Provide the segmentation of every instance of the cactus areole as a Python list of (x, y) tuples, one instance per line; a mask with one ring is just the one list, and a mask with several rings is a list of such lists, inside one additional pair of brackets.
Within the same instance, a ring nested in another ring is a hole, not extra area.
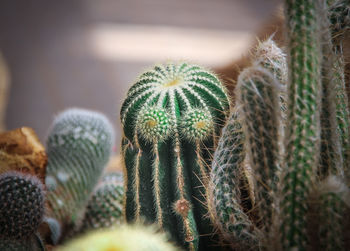
[[(127, 221), (143, 220), (147, 222), (155, 222), (162, 228), (169, 232), (173, 239), (190, 250), (201, 249), (207, 244), (213, 232), (208, 216), (206, 199), (209, 168), (209, 161), (214, 145), (215, 138), (220, 132), (229, 111), (229, 102), (225, 89), (216, 76), (212, 73), (198, 66), (184, 63), (176, 64), (158, 65), (142, 74), (128, 92), (121, 110), (121, 120), (124, 132), (124, 137), (122, 145), (126, 171), (126, 201), (125, 212)], [(207, 235), (199, 240), (199, 235)]]

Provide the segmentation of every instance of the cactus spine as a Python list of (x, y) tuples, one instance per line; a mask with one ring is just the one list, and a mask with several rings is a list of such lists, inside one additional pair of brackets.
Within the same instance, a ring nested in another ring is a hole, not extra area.
[[(124, 132), (123, 151), (127, 174), (126, 181), (126, 221), (138, 220), (142, 217), (151, 222), (156, 222), (162, 228), (170, 232), (177, 242), (192, 250), (198, 249), (198, 235), (210, 235), (212, 231), (207, 215), (205, 187), (208, 183), (208, 161), (215, 137), (219, 133), (229, 107), (229, 102), (223, 87), (215, 75), (195, 65), (183, 63), (177, 64), (158, 65), (142, 74), (129, 91), (121, 109), (121, 120)], [(209, 237), (204, 237), (200, 239), (206, 242)]]
[(113, 144), (114, 134), (112, 126), (106, 117), (99, 113), (81, 109), (70, 109), (60, 114), (55, 120), (51, 129), (47, 142), (48, 161), (46, 182), (48, 189), (48, 203), (50, 207), (52, 216), (61, 222), (68, 225), (77, 223), (83, 215), (82, 209), (86, 206), (89, 196), (97, 182), (109, 158)]
[(123, 185), (123, 178), (121, 173), (117, 172), (108, 173), (103, 176), (100, 182), (95, 189), (89, 200), (86, 210), (81, 231), (85, 231), (89, 229), (100, 228), (104, 228), (111, 227), (117, 224), (119, 224), (123, 221), (122, 214), (122, 209), (124, 192)]

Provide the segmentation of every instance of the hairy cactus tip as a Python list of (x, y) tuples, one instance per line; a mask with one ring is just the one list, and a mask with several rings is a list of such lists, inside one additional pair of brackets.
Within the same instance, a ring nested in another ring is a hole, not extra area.
[(62, 223), (67, 224), (79, 222), (83, 216), (83, 209), (87, 204), (91, 192), (92, 192), (109, 160), (114, 142), (114, 130), (112, 125), (106, 116), (99, 112), (82, 109), (74, 108), (64, 111), (58, 115), (54, 121), (49, 134), (47, 142), (48, 161), (46, 182), (48, 187), (48, 203), (52, 212), (50, 216), (55, 218)]
[(28, 174), (24, 174), (17, 172), (11, 171), (0, 175), (0, 239), (17, 239), (28, 238), (37, 231), (40, 223), (42, 222), (45, 209), (45, 197), (44, 186), (37, 177)]
[[(206, 184), (208, 184), (210, 157), (215, 146), (216, 138), (220, 134), (229, 112), (229, 100), (224, 87), (215, 75), (202, 67), (185, 63), (157, 65), (143, 73), (129, 90), (121, 110), (121, 118), (124, 134), (122, 149), (126, 170), (126, 202), (125, 209), (127, 222), (143, 218), (150, 222), (156, 222), (162, 228), (170, 232), (174, 240), (190, 249), (195, 249), (201, 241), (212, 237), (214, 231), (208, 218), (207, 198)], [(199, 245), (206, 246), (204, 243)]]

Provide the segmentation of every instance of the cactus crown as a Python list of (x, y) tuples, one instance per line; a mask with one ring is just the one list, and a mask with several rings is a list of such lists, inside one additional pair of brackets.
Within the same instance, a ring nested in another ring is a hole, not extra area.
[(80, 155), (81, 157), (92, 154), (96, 154), (105, 160), (109, 158), (110, 153), (113, 143), (114, 135), (114, 131), (112, 126), (108, 120), (103, 114), (83, 109), (73, 108), (65, 111), (58, 115), (54, 121), (47, 142), (48, 151), (59, 151), (65, 154), (72, 155)]
[[(181, 127), (184, 132), (183, 136), (191, 140), (194, 138), (202, 139), (211, 134), (213, 130), (212, 117), (217, 119), (216, 123), (221, 123), (225, 116), (222, 112), (227, 110), (228, 104), (225, 91), (217, 77), (208, 71), (198, 66), (184, 63), (178, 64), (170, 63), (166, 65), (157, 65), (152, 69), (142, 74), (128, 92), (127, 97), (123, 104), (121, 112), (121, 119), (125, 135), (129, 140), (133, 141), (137, 132), (148, 142), (156, 140), (164, 140), (172, 133), (178, 133)], [(137, 122), (134, 124), (135, 117)]]
[(36, 231), (43, 218), (44, 210), (44, 201), (45, 197), (43, 184), (41, 183), (39, 179), (34, 176), (22, 174), (18, 172), (8, 172), (0, 175), (0, 205), (2, 205), (0, 208), (0, 237), (7, 239), (17, 239), (26, 238)]

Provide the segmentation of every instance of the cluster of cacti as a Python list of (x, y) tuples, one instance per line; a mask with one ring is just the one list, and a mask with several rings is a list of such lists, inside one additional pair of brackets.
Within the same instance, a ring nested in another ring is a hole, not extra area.
[(112, 126), (106, 117), (100, 113), (79, 109), (70, 109), (60, 114), (54, 121), (48, 137), (47, 144), (48, 163), (47, 170), (46, 183), (48, 191), (47, 198), (51, 216), (59, 221), (64, 227), (68, 225), (77, 225), (84, 215), (84, 209), (88, 203), (89, 197), (100, 177), (109, 159), (114, 138), (114, 134)]
[[(343, 222), (347, 219), (348, 201), (349, 192), (344, 183), (344, 173), (349, 168), (347, 160), (349, 135), (347, 125), (349, 120), (343, 79), (338, 80), (342, 69), (336, 61), (329, 19), (332, 15), (326, 1), (298, 0), (286, 0), (286, 18), (289, 38), (288, 47), (288, 83), (286, 97), (286, 115), (282, 121), (281, 108), (283, 99), (279, 99), (282, 80), (279, 73), (281, 61), (276, 59), (275, 70), (273, 64), (254, 62), (253, 66), (241, 72), (236, 89), (237, 101), (235, 110), (223, 131), (223, 135), (214, 154), (211, 189), (214, 221), (225, 237), (236, 249), (305, 250), (311, 248), (323, 250), (345, 250), (345, 230)], [(241, 186), (242, 180), (249, 181), (248, 193), (251, 204), (250, 210), (242, 203)], [(267, 46), (263, 52), (275, 54)], [(247, 172), (247, 166), (252, 170)]]
[(143, 220), (147, 222), (154, 223), (169, 233), (178, 244), (191, 250), (209, 248), (213, 237), (213, 230), (208, 216), (207, 199), (206, 200), (210, 157), (215, 145), (215, 141), (226, 118), (229, 107), (229, 101), (223, 86), (214, 74), (198, 66), (185, 63), (175, 64), (170, 63), (165, 65), (157, 65), (152, 69), (143, 73), (129, 90), (121, 110), (121, 118), (124, 134), (122, 149), (125, 164), (126, 196), (125, 212), (127, 222)]
[[(350, 115), (344, 73), (342, 45), (343, 33), (350, 28), (350, 0), (286, 0), (285, 8), (288, 39), (286, 54), (270, 38), (258, 45), (253, 54), (251, 66), (241, 72), (236, 87), (235, 106), (229, 115), (230, 100), (217, 76), (199, 66), (186, 63), (157, 65), (142, 74), (130, 88), (121, 109), (123, 173), (111, 172), (102, 175), (110, 156), (114, 138), (113, 128), (106, 117), (100, 113), (79, 109), (69, 109), (56, 118), (50, 130), (47, 142), (48, 165), (46, 171), (45, 187), (37, 177), (23, 173), (23, 162), (11, 157), (21, 173), (8, 171), (12, 166), (6, 166), (0, 176), (0, 250), (45, 250), (44, 241), (55, 246), (78, 233), (92, 231), (57, 248), (61, 251), (80, 250), (177, 250), (181, 248), (188, 250), (298, 250), (349, 250), (350, 210)], [(39, 178), (45, 175), (46, 158), (41, 161)], [(125, 221), (135, 225), (121, 225)], [(11, 149), (11, 142), (7, 142), (7, 148)]]
[[(43, 219), (45, 208), (45, 196), (44, 187), (40, 180), (34, 176), (27, 174), (22, 174), (18, 172), (7, 172), (0, 175), (0, 249), (5, 251), (14, 250), (38, 250), (38, 243), (42, 241), (37, 236), (38, 228)], [(34, 238), (37, 241), (33, 241)]]
[(87, 205), (85, 213), (80, 231), (86, 231), (92, 229), (97, 229), (111, 227), (120, 225), (123, 221), (123, 214), (122, 216), (124, 191), (123, 184), (123, 178), (122, 173), (116, 172), (112, 172), (104, 175), (92, 194)]

